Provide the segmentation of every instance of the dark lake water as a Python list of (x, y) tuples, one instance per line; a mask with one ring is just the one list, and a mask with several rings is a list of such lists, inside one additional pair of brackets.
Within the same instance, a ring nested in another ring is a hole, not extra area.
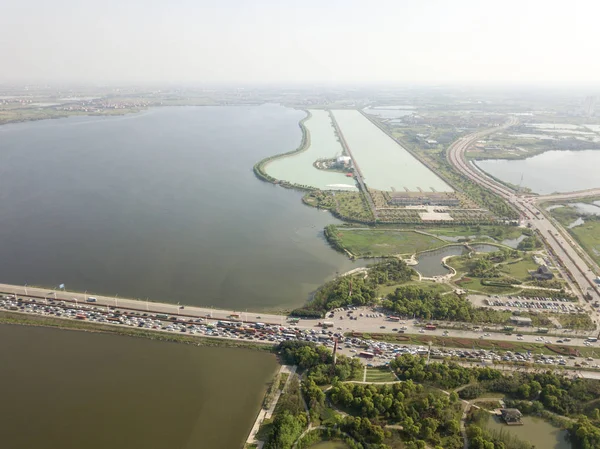
[(267, 385), (278, 367), (274, 355), (252, 350), (200, 347), (110, 335), (42, 328), (0, 325), (0, 384), (4, 387), (0, 406), (0, 428), (2, 432), (2, 447), (8, 449), (196, 449), (238, 449), (242, 447), (257, 414)]
[(337, 221), (329, 214), (301, 205), (301, 194), (259, 181), (253, 174), (251, 166), (261, 158), (296, 148), (302, 138), (298, 123), (305, 113), (273, 105), (238, 107), (199, 107), (159, 108), (134, 115), (110, 118), (84, 117), (0, 126), (0, 282), (52, 287), (64, 283), (67, 289), (139, 298), (241, 309), (270, 309), (300, 305), (325, 279), (358, 266), (329, 248), (322, 235), (323, 226)]

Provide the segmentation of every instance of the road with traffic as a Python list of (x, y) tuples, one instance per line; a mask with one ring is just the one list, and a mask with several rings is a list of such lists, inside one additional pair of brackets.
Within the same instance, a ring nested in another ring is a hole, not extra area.
[[(592, 302), (600, 300), (600, 294), (595, 281), (596, 275), (576, 249), (571, 241), (564, 239), (559, 230), (539, 209), (535, 201), (528, 196), (517, 195), (513, 190), (498, 182), (466, 160), (465, 153), (474, 143), (484, 137), (519, 123), (516, 118), (510, 118), (504, 125), (470, 134), (459, 139), (448, 148), (447, 157), (452, 166), (461, 173), (479, 185), (492, 191), (510, 203), (524, 218), (527, 225), (536, 230), (563, 266), (570, 277), (580, 290), (580, 299), (586, 294)], [(587, 303), (587, 308), (595, 319), (599, 319), (597, 311)], [(572, 194), (578, 196), (581, 192)], [(595, 192), (595, 190), (585, 192)]]
[[(58, 290), (52, 291), (36, 287), (0, 284), (0, 294), (10, 294), (20, 297), (36, 298), (38, 303), (48, 303), (53, 300), (77, 306), (85, 305), (125, 312), (130, 311), (153, 314), (164, 314), (184, 320), (203, 318), (209, 318), (213, 320), (238, 321), (253, 323), (261, 323), (284, 326), (289, 318), (283, 315), (238, 311), (155, 302), (104, 296)], [(317, 319), (302, 319), (295, 327), (299, 329), (315, 329), (324, 321), (333, 322), (332, 330), (336, 332), (379, 333), (389, 333), (402, 327), (406, 334), (424, 334), (423, 324), (417, 324), (410, 319), (403, 322), (391, 322), (385, 315), (370, 308), (364, 308), (353, 311), (354, 319), (350, 319), (347, 313), (335, 312), (333, 318)], [(452, 337), (506, 341), (517, 341), (519, 332), (532, 332), (531, 327), (519, 327), (510, 336), (500, 329), (486, 336), (481, 329), (475, 330), (441, 328), (426, 331), (427, 335), (447, 336)], [(596, 335), (588, 331), (572, 331), (562, 330), (560, 334), (569, 335), (572, 341), (561, 343), (567, 346), (584, 346), (587, 338)], [(527, 341), (535, 342), (535, 336), (526, 334), (523, 338)], [(547, 338), (557, 339), (549, 336)], [(93, 298), (93, 302), (88, 301)]]

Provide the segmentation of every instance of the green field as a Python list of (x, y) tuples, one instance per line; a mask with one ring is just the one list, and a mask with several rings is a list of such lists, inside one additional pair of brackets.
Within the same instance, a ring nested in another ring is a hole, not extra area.
[(588, 221), (584, 224), (570, 229), (569, 231), (588, 254), (596, 263), (600, 264), (600, 220), (596, 220), (594, 221)]
[(462, 237), (466, 238), (472, 236), (476, 236), (473, 238), (479, 238), (490, 237), (496, 240), (515, 239), (522, 235), (523, 229), (516, 226), (452, 226), (454, 227), (435, 228), (427, 229), (426, 232), (439, 236), (454, 237), (458, 238)]
[(538, 266), (533, 260), (531, 255), (525, 255), (522, 260), (511, 264), (512, 263), (503, 264), (499, 266), (500, 271), (511, 277), (524, 281), (530, 280), (529, 271), (537, 270)]
[(384, 230), (351, 230), (342, 228), (338, 228), (338, 237), (340, 238), (342, 246), (355, 255), (361, 257), (369, 256), (374, 257), (401, 255), (410, 255), (414, 253), (437, 248), (444, 246), (447, 243), (437, 238), (412, 231)]
[(339, 441), (324, 441), (326, 442), (321, 442), (314, 445), (309, 446), (309, 449), (349, 449), (349, 446), (344, 443), (345, 442)]
[[(582, 214), (573, 207), (566, 205), (567, 206), (554, 209), (549, 213), (565, 227), (566, 227), (578, 218), (583, 217), (585, 221), (584, 225), (576, 226), (567, 230), (577, 241), (581, 245), (584, 250), (595, 262), (600, 264), (600, 219)], [(585, 202), (597, 200), (597, 198), (580, 199), (580, 202)]]
[(397, 380), (393, 373), (391, 372), (389, 368), (385, 367), (379, 367), (375, 368), (368, 368), (366, 372), (366, 382), (391, 382)]
[(444, 283), (440, 283), (425, 281), (411, 281), (403, 284), (385, 285), (380, 286), (378, 291), (381, 296), (385, 296), (389, 294), (394, 292), (398, 287), (405, 286), (415, 286), (420, 288), (426, 291), (443, 294), (444, 293), (451, 292), (453, 289), (451, 285)]

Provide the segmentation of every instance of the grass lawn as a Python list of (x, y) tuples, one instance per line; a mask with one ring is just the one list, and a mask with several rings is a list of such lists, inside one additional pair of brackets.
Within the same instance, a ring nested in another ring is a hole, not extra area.
[(409, 286), (415, 286), (434, 293), (440, 293), (440, 294), (452, 291), (454, 289), (449, 284), (432, 282), (426, 281), (413, 281), (401, 284), (387, 285), (380, 286), (378, 291), (381, 296), (385, 296), (389, 294), (394, 292), (398, 287)]
[(425, 229), (426, 232), (436, 235), (451, 237), (467, 237), (471, 236), (482, 237), (489, 236), (493, 237), (498, 236), (500, 240), (511, 239), (515, 239), (522, 235), (523, 228), (521, 228), (514, 226), (480, 226), (476, 227), (464, 226), (456, 226), (454, 227)]
[(393, 373), (386, 366), (381, 368), (367, 368), (366, 381), (369, 382), (389, 382), (397, 380)]
[(413, 254), (417, 252), (438, 248), (445, 245), (446, 243), (437, 238), (425, 235), (412, 231), (380, 230), (349, 230), (338, 227), (339, 237), (343, 246), (352, 253), (358, 256), (373, 256), (377, 257), (404, 254)]
[(532, 256), (528, 255), (525, 255), (522, 260), (514, 263), (502, 264), (499, 267), (500, 271), (506, 274), (511, 277), (518, 279), (522, 281), (530, 280), (530, 276), (528, 271), (532, 270), (536, 270), (538, 266), (533, 260)]
[(580, 244), (587, 253), (595, 262), (600, 264), (600, 221), (597, 220), (593, 221), (588, 221), (581, 225), (568, 230)]

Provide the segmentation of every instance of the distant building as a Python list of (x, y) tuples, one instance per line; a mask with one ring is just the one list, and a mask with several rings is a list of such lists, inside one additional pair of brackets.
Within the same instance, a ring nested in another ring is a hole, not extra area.
[(501, 418), (504, 420), (506, 424), (511, 425), (521, 425), (523, 424), (521, 420), (522, 414), (518, 409), (501, 409)]
[(531, 318), (515, 316), (511, 316), (509, 319), (510, 322), (517, 325), (522, 326), (531, 326), (532, 324), (532, 320)]
[(531, 272), (531, 275), (534, 279), (539, 280), (548, 280), (553, 279), (554, 275), (549, 269), (546, 265), (541, 265), (535, 272)]

